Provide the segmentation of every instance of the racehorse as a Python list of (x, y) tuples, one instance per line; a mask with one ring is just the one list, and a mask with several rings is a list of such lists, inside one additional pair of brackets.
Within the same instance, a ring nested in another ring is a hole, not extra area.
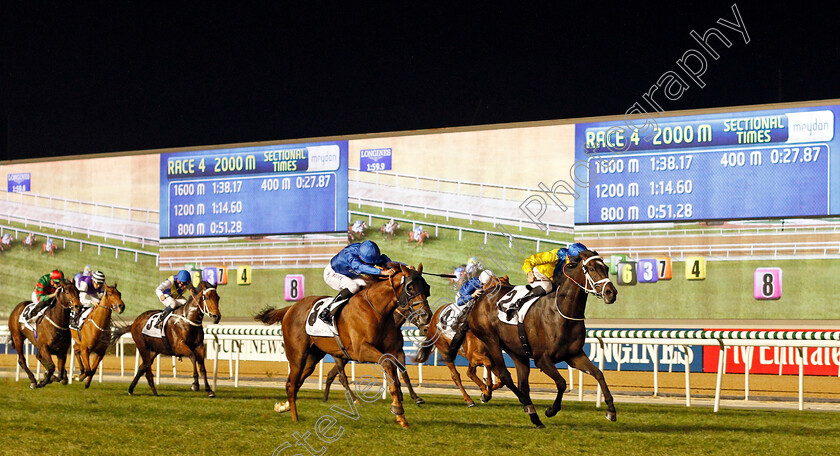
[(350, 241), (354, 241), (358, 239), (363, 239), (365, 236), (365, 231), (367, 228), (367, 224), (359, 220), (359, 221), (348, 227), (348, 237)]
[[(26, 301), (19, 303), (11, 312), (8, 325), (15, 349), (18, 354), (18, 363), (27, 374), (30, 380), (30, 388), (37, 388), (42, 387), (54, 381), (59, 381), (63, 384), (67, 384), (68, 380), (67, 373), (65, 369), (66, 358), (71, 342), (69, 327), (70, 309), (75, 306), (80, 306), (79, 293), (74, 284), (67, 280), (62, 280), (57, 290), (55, 304), (48, 308), (42, 318), (35, 324), (36, 334), (18, 322), (20, 314), (30, 302)], [(46, 370), (45, 378), (37, 383), (34, 375), (27, 365), (24, 355), (24, 338), (29, 340), (37, 349), (37, 357)], [(52, 355), (56, 357), (57, 363), (53, 363)], [(57, 369), (58, 376), (53, 375)]]
[(416, 242), (415, 247), (419, 246), (423, 246), (425, 239), (429, 238), (430, 234), (424, 230), (419, 233), (419, 235), (415, 236), (415, 232), (413, 230), (408, 232), (408, 240), (405, 242)]
[(0, 237), (0, 252), (10, 249), (12, 240), (10, 235), (7, 233)]
[(111, 287), (103, 282), (104, 294), (100, 302), (96, 304), (78, 330), (71, 329), (71, 333), (75, 338), (77, 342), (74, 346), (74, 352), (79, 362), (80, 374), (77, 381), (85, 380), (85, 388), (89, 388), (92, 379), (109, 346), (111, 337), (111, 319), (112, 311), (116, 310), (120, 314), (124, 311), (125, 307), (116, 283)]
[(35, 244), (36, 239), (35, 235), (32, 233), (30, 233), (24, 238), (23, 243), (24, 247), (30, 250), (34, 247), (34, 242)]
[(399, 379), (396, 374), (395, 360), (402, 349), (403, 339), (401, 331), (396, 325), (392, 314), (398, 309), (402, 312), (411, 313), (407, 319), (419, 327), (427, 325), (431, 315), (427, 300), (430, 288), (422, 276), (422, 263), (417, 270), (398, 263), (391, 263), (387, 266), (399, 272), (382, 279), (366, 277), (368, 284), (347, 303), (336, 321), (341, 345), (332, 337), (321, 337), (309, 336), (305, 331), (306, 321), (314, 304), (325, 296), (309, 296), (291, 306), (279, 309), (268, 307), (255, 316), (255, 320), (268, 324), (282, 322), (286, 353), (290, 367), (290, 373), (286, 383), (287, 402), (275, 404), (275, 412), (291, 411), (293, 421), (298, 422), (296, 403), (297, 393), (304, 380), (311, 375), (319, 361), (328, 353), (338, 360), (377, 363), (384, 369), (390, 384), (389, 390), (392, 398), (391, 411), (396, 417), (396, 421), (404, 428), (409, 427), (404, 415)]
[[(341, 383), (345, 389), (350, 394), (353, 401), (358, 404), (358, 399), (350, 387), (346, 374), (345, 368), (346, 362), (342, 359), (335, 359), (336, 363), (327, 375), (323, 397), (323, 401), (328, 401), (330, 388), (337, 375)], [(407, 371), (401, 371), (401, 376), (409, 391), (410, 396), (415, 403), (419, 405), (426, 402), (417, 395), (412, 386)], [(398, 309), (393, 314), (395, 324), (399, 329), (406, 320), (408, 315)], [(405, 353), (400, 346), (400, 352), (396, 359), (405, 367)]]
[[(468, 330), (462, 346), (462, 354), (468, 361), (467, 375), (481, 390), (481, 402), (485, 403), (490, 400), (492, 390), (499, 389), (502, 385), (500, 380), (491, 385), (492, 374), (495, 373), (498, 380), (499, 373), (492, 360), (484, 343)], [(441, 306), (432, 317), (428, 330), (415, 359), (419, 363), (426, 362), (433, 348), (437, 347), (451, 373), (451, 378), (461, 392), (468, 407), (476, 406), (474, 402), (466, 391), (462, 384), (461, 377), (454, 363), (454, 357), (450, 358), (448, 354), (452, 340), (445, 335), (437, 326), (441, 313), (447, 306)], [(484, 381), (475, 374), (479, 364), (487, 369), (487, 377)]]
[(54, 257), (54, 253), (58, 250), (57, 244), (56, 244), (50, 240), (47, 241), (42, 247), (42, 254), (46, 253), (47, 254)]
[[(607, 407), (606, 418), (614, 422), (617, 416), (612, 397), (601, 370), (596, 367), (583, 351), (586, 334), (584, 316), (587, 297), (591, 293), (604, 300), (606, 304), (614, 303), (618, 292), (608, 277), (608, 268), (596, 251), (583, 250), (578, 257), (569, 257), (569, 263), (558, 263), (554, 275), (555, 290), (539, 299), (525, 317), (525, 331), (535, 365), (555, 381), (557, 392), (556, 400), (545, 411), (546, 417), (552, 417), (560, 410), (562, 398), (566, 388), (566, 382), (555, 367), (556, 363), (564, 361), (570, 366), (594, 376), (601, 387)], [(469, 317), (469, 327), (486, 345), (494, 364), (498, 366), (500, 379), (518, 398), (536, 427), (544, 429), (529, 395), (530, 389), (528, 379), (531, 365), (518, 335), (517, 327), (503, 323), (498, 317), (498, 302), (512, 287), (504, 286), (493, 296), (483, 295)], [(519, 386), (514, 384), (502, 357), (502, 349), (511, 356), (516, 366)], [(452, 346), (449, 355), (459, 347)]]
[(150, 310), (143, 313), (129, 326), (116, 331), (112, 337), (111, 344), (129, 330), (142, 359), (142, 364), (129, 387), (128, 392), (131, 396), (140, 377), (144, 373), (154, 395), (157, 395), (151, 367), (157, 354), (177, 356), (188, 356), (193, 364), (194, 380), (191, 391), (199, 391), (197, 364), (200, 368), (205, 384), (205, 389), (209, 397), (216, 397), (208, 382), (204, 361), (205, 357), (204, 332), (202, 321), (205, 315), (212, 317), (215, 324), (220, 321), (219, 298), (215, 288), (208, 282), (202, 281), (199, 286), (190, 290), (190, 296), (184, 306), (172, 312), (173, 316), (163, 328), (167, 342), (162, 339), (149, 337), (142, 333), (143, 328), (147, 323), (151, 315), (160, 311)]
[(380, 227), (380, 231), (383, 237), (389, 240), (393, 240), (400, 225), (396, 222), (391, 223), (389, 222)]

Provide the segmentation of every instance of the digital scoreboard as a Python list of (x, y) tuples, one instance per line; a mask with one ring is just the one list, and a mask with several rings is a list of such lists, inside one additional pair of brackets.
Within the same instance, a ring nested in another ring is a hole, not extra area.
[(347, 231), (347, 197), (347, 141), (328, 142), (183, 152), (161, 154), (160, 166), (160, 238), (260, 235)]
[(840, 165), (836, 156), (840, 148), (834, 132), (840, 106), (819, 107), (667, 118), (652, 118), (646, 130), (644, 120), (576, 124), (576, 160), (586, 162), (588, 186), (582, 177), (576, 189), (581, 196), (575, 204), (575, 222), (581, 224), (631, 223), (669, 221), (826, 216), (840, 214)]

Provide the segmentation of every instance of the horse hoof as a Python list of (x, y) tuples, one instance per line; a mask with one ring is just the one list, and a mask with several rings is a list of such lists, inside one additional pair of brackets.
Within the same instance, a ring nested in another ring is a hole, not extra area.
[(416, 404), (418, 405), (425, 404), (425, 400), (421, 398), (418, 397), (415, 401)]
[(547, 427), (543, 424), (541, 423), (535, 426), (538, 429), (544, 429)]
[(545, 413), (546, 417), (548, 417), (550, 418), (556, 415), (558, 411), (559, 410), (556, 410), (552, 407), (550, 406), (546, 408)]
[(199, 386), (197, 384), (193, 384), (192, 386), (191, 384), (191, 391), (195, 392), (199, 391)]
[(213, 398), (215, 398), (216, 397), (215, 392), (211, 391), (208, 391), (208, 397)]
[(471, 400), (467, 402), (467, 407), (470, 408), (474, 407), (475, 405), (474, 401)]
[(30, 389), (34, 389), (38, 388), (37, 383), (33, 382), (31, 383), (30, 384)]
[(614, 422), (617, 421), (617, 417), (616, 412), (612, 411), (607, 411), (605, 416), (607, 420)]
[(67, 385), (69, 382), (68, 378), (66, 377), (62, 379), (61, 379), (60, 383), (63, 385)]
[(482, 392), (480, 399), (481, 403), (486, 403), (490, 401), (491, 397), (483, 393)]
[(274, 411), (278, 413), (282, 413), (290, 410), (291, 409), (289, 401), (287, 401), (282, 403), (280, 402), (275, 403), (274, 410)]

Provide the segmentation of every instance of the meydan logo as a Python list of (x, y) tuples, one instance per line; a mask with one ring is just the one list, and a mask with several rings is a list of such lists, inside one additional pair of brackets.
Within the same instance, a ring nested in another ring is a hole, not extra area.
[(383, 149), (378, 149), (360, 150), (360, 157), (370, 159), (374, 161), (378, 161), (384, 157), (391, 157), (392, 153), (392, 148), (385, 148)]
[(13, 182), (17, 184), (20, 184), (24, 182), (29, 182), (31, 173), (13, 173), (7, 175), (8, 182)]

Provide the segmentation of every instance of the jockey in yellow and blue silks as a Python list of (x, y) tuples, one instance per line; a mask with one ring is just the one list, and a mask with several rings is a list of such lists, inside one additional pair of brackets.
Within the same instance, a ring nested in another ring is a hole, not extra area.
[(513, 304), (507, 312), (508, 319), (511, 319), (525, 301), (531, 298), (548, 294), (555, 287), (552, 280), (557, 265), (565, 261), (569, 257), (574, 257), (579, 256), (580, 252), (587, 249), (582, 243), (574, 243), (565, 248), (560, 248), (532, 255), (525, 260), (522, 268), (527, 274), (529, 285), (526, 286), (529, 292)]
[(177, 274), (166, 279), (156, 288), (155, 293), (162, 303), (166, 306), (163, 311), (156, 326), (160, 329), (165, 318), (173, 311), (186, 303), (190, 295), (189, 290), (193, 289), (190, 271), (182, 270)]
[(379, 247), (373, 241), (365, 241), (361, 243), (351, 243), (334, 256), (324, 270), (324, 281), (332, 288), (340, 292), (334, 299), (335, 303), (342, 302), (331, 311), (327, 305), (318, 317), (327, 324), (331, 324), (341, 307), (366, 284), (361, 275), (390, 276), (397, 272), (393, 269), (386, 269), (387, 264), (391, 262), (390, 258), (380, 252)]

